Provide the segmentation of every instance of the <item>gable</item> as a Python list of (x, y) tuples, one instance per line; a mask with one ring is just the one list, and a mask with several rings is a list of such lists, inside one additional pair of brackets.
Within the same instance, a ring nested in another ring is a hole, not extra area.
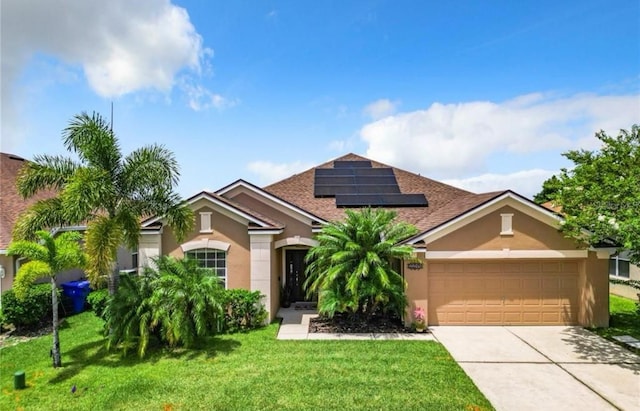
[[(426, 242), (427, 251), (439, 251), (496, 250), (574, 250), (578, 248), (578, 244), (572, 240), (565, 238), (558, 229), (559, 225), (554, 226), (539, 220), (509, 205), (505, 205), (486, 215), (474, 220), (452, 232), (430, 242)], [(502, 234), (502, 214), (511, 215), (511, 234)]]
[(264, 198), (260, 199), (246, 192), (237, 192), (232, 198), (232, 200), (264, 215), (266, 215), (282, 224), (285, 227), (283, 233), (275, 238), (298, 236), (310, 237), (312, 228), (312, 220), (299, 214), (294, 214), (290, 211), (284, 210), (280, 207), (276, 207), (266, 203)]

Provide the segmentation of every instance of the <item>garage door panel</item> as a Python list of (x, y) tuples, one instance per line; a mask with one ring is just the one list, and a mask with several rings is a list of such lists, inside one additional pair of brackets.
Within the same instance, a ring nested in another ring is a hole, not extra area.
[(444, 268), (444, 272), (433, 272), (429, 262), (429, 303), (428, 318), (429, 324), (552, 324), (556, 325), (575, 324), (577, 317), (578, 291), (577, 262), (547, 261), (542, 262), (528, 261), (526, 262), (479, 262), (435, 264)]

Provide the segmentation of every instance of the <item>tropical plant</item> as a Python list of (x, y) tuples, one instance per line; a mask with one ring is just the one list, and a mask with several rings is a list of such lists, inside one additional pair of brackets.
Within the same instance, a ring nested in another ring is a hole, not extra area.
[(401, 316), (406, 305), (405, 282), (401, 275), (394, 269), (393, 261), (410, 257), (414, 249), (407, 245), (399, 245), (400, 241), (417, 233), (417, 229), (409, 224), (395, 221), (396, 213), (388, 210), (367, 208), (360, 211), (347, 210), (345, 221), (335, 221), (325, 225), (316, 238), (318, 244), (307, 253), (306, 260), (308, 264), (306, 271), (307, 278), (304, 285), (309, 296), (318, 293), (318, 310), (322, 314), (332, 317), (337, 313), (346, 313), (367, 318), (380, 312)]
[(60, 272), (75, 268), (82, 268), (85, 264), (85, 257), (79, 242), (82, 236), (76, 232), (64, 232), (55, 238), (49, 232), (41, 230), (35, 233), (39, 241), (18, 240), (10, 243), (7, 250), (8, 254), (25, 257), (29, 260), (18, 269), (13, 285), (13, 289), (18, 299), (26, 298), (30, 286), (37, 279), (49, 277), (51, 285), (52, 324), (53, 328), (53, 346), (51, 350), (54, 368), (62, 365), (61, 360), (58, 327), (58, 288), (55, 276)]
[(598, 151), (576, 150), (563, 154), (576, 165), (570, 169), (563, 169), (560, 175), (561, 188), (556, 194), (554, 200), (562, 209), (565, 219), (561, 230), (568, 236), (597, 246), (612, 240), (622, 249), (628, 252), (633, 263), (640, 263), (640, 215), (638, 211), (640, 204), (640, 126), (635, 125), (629, 131), (621, 130), (617, 137), (612, 137), (601, 131), (594, 136), (603, 144)]
[(168, 256), (163, 256), (154, 260), (154, 267), (146, 267), (139, 277), (123, 277), (122, 285), (111, 301), (107, 310), (108, 347), (121, 346), (126, 350), (135, 345), (140, 356), (144, 356), (151, 336), (155, 336), (160, 342), (172, 347), (180, 346), (191, 347), (199, 338), (215, 334), (222, 330), (224, 316), (222, 289), (218, 278), (213, 270), (200, 267), (195, 259), (178, 259)]
[(224, 331), (230, 333), (251, 330), (263, 326), (268, 314), (260, 300), (265, 296), (258, 291), (251, 291), (244, 289), (230, 289), (228, 290), (222, 290), (222, 296), (224, 311)]
[(194, 221), (192, 212), (173, 190), (178, 181), (179, 168), (172, 152), (160, 145), (151, 145), (140, 148), (123, 157), (118, 140), (107, 122), (98, 114), (81, 113), (73, 118), (63, 133), (63, 141), (66, 149), (77, 156), (79, 161), (62, 156), (40, 155), (25, 164), (17, 180), (18, 191), (26, 199), (43, 190), (51, 189), (58, 192), (57, 196), (37, 202), (22, 214), (15, 225), (13, 236), (18, 239), (31, 239), (36, 230), (67, 225), (87, 225), (85, 245), (88, 256), (86, 272), (93, 286), (107, 278), (110, 294), (114, 293), (118, 285), (119, 272), (116, 263), (117, 248), (124, 244), (133, 249), (137, 248), (141, 219), (147, 215), (162, 215), (179, 240), (191, 230)]
[(417, 332), (422, 332), (426, 326), (426, 314), (423, 308), (421, 307), (416, 307), (413, 311), (413, 325)]

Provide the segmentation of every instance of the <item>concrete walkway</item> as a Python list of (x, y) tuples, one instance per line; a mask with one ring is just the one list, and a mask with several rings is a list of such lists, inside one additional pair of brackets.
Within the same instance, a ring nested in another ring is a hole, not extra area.
[(282, 319), (278, 334), (277, 339), (282, 340), (422, 340), (426, 341), (435, 339), (431, 333), (331, 333), (309, 333), (309, 323), (310, 319), (317, 316), (317, 312), (313, 310), (297, 310), (294, 308), (280, 308), (277, 315)]
[(580, 327), (496, 327), (492, 326), (474, 327), (429, 327), (437, 340), (442, 343), (497, 410), (591, 410), (640, 410), (640, 357)]

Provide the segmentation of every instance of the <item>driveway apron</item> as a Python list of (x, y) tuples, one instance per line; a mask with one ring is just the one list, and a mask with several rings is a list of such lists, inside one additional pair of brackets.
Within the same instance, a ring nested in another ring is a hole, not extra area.
[(630, 410), (640, 410), (640, 357), (580, 327), (474, 326), (440, 326), (430, 328), (436, 339), (442, 343), (497, 410)]

